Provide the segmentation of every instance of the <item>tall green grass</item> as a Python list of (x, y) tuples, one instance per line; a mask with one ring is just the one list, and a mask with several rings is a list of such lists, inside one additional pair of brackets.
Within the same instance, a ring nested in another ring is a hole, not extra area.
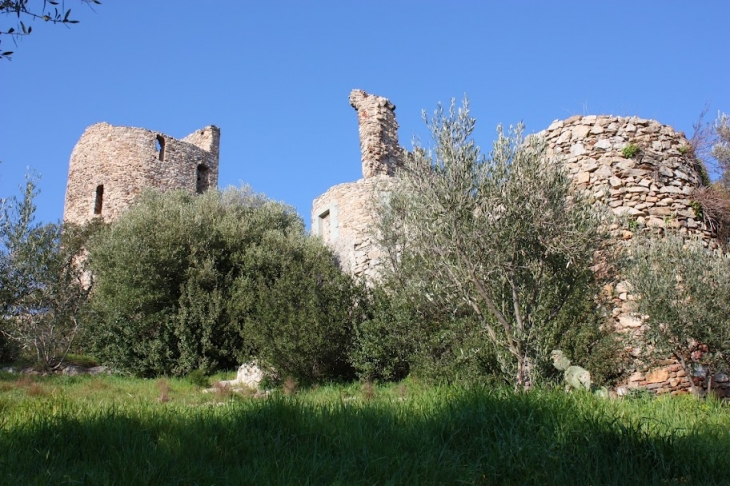
[(507, 485), (586, 484), (726, 484), (730, 465), (730, 410), (717, 401), (701, 402), (691, 398), (604, 401), (587, 394), (567, 395), (559, 391), (539, 390), (518, 395), (506, 390), (446, 387), (428, 388), (415, 383), (378, 387), (356, 385), (318, 388), (291, 396), (275, 393), (267, 398), (234, 397), (225, 393), (205, 395), (182, 380), (142, 381), (115, 377), (28, 381), (0, 377), (0, 483), (5, 484), (402, 484), (502, 484)]

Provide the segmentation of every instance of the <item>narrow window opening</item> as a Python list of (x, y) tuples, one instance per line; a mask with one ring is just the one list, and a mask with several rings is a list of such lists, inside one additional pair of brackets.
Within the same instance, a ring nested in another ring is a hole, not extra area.
[(199, 195), (209, 188), (209, 170), (207, 166), (201, 164), (197, 166), (196, 177), (196, 191)]
[(156, 145), (156, 149), (158, 153), (158, 158), (160, 161), (164, 161), (165, 149), (165, 139), (161, 135), (157, 135), (155, 145)]
[(329, 209), (319, 215), (318, 228), (318, 233), (322, 238), (324, 242), (329, 242), (331, 239), (331, 226), (330, 211)]
[(95, 195), (94, 212), (95, 215), (101, 215), (102, 211), (103, 201), (104, 185), (98, 185), (96, 189)]

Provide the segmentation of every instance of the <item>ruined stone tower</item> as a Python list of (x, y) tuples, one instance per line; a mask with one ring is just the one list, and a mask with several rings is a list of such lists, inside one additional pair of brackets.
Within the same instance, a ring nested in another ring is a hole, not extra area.
[(397, 166), (402, 165), (404, 151), (398, 144), (398, 125), (395, 118), (395, 106), (386, 98), (369, 94), (361, 90), (353, 90), (349, 97), (350, 105), (357, 110), (361, 151), (363, 178), (355, 182), (338, 184), (313, 201), (312, 214), (312, 231), (319, 236), (335, 251), (344, 270), (356, 276), (361, 276), (371, 280), (376, 277), (380, 256), (371, 236), (374, 219), (373, 199), (379, 192), (386, 191)]
[(358, 117), (363, 177), (367, 179), (376, 175), (394, 175), (395, 169), (402, 161), (402, 150), (398, 143), (397, 131), (398, 127), (395, 117), (395, 106), (386, 98), (368, 94), (362, 90), (353, 90), (349, 97), (350, 104), (357, 111)]
[(220, 129), (214, 126), (209, 126), (195, 132), (180, 140), (161, 133), (139, 128), (113, 126), (107, 123), (98, 123), (87, 128), (71, 154), (64, 210), (64, 221), (80, 224), (99, 216), (105, 221), (113, 221), (128, 208), (144, 188), (151, 187), (163, 190), (184, 189), (194, 193), (200, 193), (217, 186), (218, 174)]
[[(560, 158), (572, 180), (574, 189), (586, 192), (597, 204), (628, 222), (628, 227), (616, 222), (609, 228), (617, 245), (630, 244), (634, 231), (672, 229), (680, 233), (701, 238), (709, 248), (717, 246), (714, 231), (708, 227), (693, 206), (692, 194), (702, 183), (700, 168), (689, 150), (690, 144), (684, 134), (656, 121), (632, 117), (597, 116), (591, 115), (558, 120), (536, 135), (545, 138), (548, 155)], [(363, 180), (336, 185), (313, 201), (311, 230), (334, 250), (344, 271), (372, 283), (377, 281), (382, 256), (372, 236), (377, 210), (376, 198), (385, 197), (394, 184), (395, 169), (403, 163), (406, 152), (399, 145), (393, 104), (385, 98), (354, 90), (350, 95), (350, 103), (357, 110), (362, 158)], [(632, 303), (631, 285), (619, 275), (617, 280), (603, 289), (615, 331), (640, 345), (645, 327), (645, 317), (635, 313)], [(633, 373), (625, 384), (630, 388), (642, 388), (661, 393), (681, 393), (689, 389), (689, 380), (679, 364), (671, 359), (665, 360), (665, 366), (647, 372), (639, 367), (638, 348), (627, 349), (632, 359)], [(715, 380), (716, 392), (730, 397), (730, 378), (723, 374)], [(626, 147), (633, 148), (634, 156), (623, 152)]]

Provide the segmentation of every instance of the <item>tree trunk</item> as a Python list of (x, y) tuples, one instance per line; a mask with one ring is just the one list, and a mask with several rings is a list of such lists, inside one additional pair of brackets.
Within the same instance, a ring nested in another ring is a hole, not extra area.
[(525, 356), (519, 356), (518, 359), (518, 367), (516, 379), (515, 390), (518, 391), (528, 391), (532, 388), (531, 377), (531, 361), (529, 357)]

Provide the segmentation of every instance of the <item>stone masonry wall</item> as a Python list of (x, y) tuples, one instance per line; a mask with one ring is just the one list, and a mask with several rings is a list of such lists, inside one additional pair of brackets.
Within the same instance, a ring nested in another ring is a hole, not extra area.
[[(691, 205), (691, 194), (701, 183), (701, 177), (689, 150), (690, 145), (684, 134), (656, 121), (630, 117), (590, 116), (575, 116), (566, 120), (553, 122), (548, 129), (538, 134), (545, 137), (549, 153), (562, 157), (577, 189), (587, 191), (594, 197), (596, 202), (609, 208), (615, 215), (626, 218), (626, 225), (614, 224), (611, 229), (616, 241), (629, 247), (635, 231), (671, 228), (683, 234), (700, 237), (709, 246), (716, 246), (715, 236), (696, 215)], [(658, 368), (646, 372), (641, 370), (640, 355), (644, 343), (642, 336), (646, 326), (642, 316), (633, 312), (630, 282), (622, 280), (606, 286), (604, 294), (611, 299), (613, 320), (616, 331), (635, 344), (629, 351), (634, 359), (634, 369), (627, 383), (628, 388), (641, 388), (661, 393), (680, 393), (688, 391), (690, 378), (702, 386), (703, 377), (688, 377), (677, 362), (671, 359), (663, 360)], [(717, 377), (717, 394), (730, 396), (730, 382), (725, 374)], [(639, 150), (632, 158), (626, 158), (622, 152), (627, 145), (633, 145)]]
[(392, 180), (396, 167), (400, 166), (405, 152), (398, 144), (397, 125), (394, 112), (395, 106), (386, 98), (369, 94), (361, 90), (353, 90), (349, 97), (350, 104), (357, 110), (362, 161), (363, 179), (335, 186), (314, 200), (312, 211), (312, 231), (336, 251), (343, 270), (373, 283), (377, 278), (381, 254), (373, 241), (371, 232), (375, 216), (373, 202), (378, 192), (387, 191), (388, 182)]
[(350, 104), (357, 111), (358, 117), (362, 163), (363, 179), (379, 175), (393, 175), (397, 166), (402, 164), (402, 149), (399, 145), (397, 133), (398, 125), (394, 114), (395, 106), (386, 98), (368, 94), (362, 90), (353, 90), (349, 97)]
[(162, 190), (185, 189), (194, 192), (202, 192), (217, 185), (218, 175), (218, 151), (220, 132), (216, 126), (209, 126), (190, 135), (181, 141), (163, 134), (140, 128), (116, 127), (104, 122), (88, 127), (71, 153), (64, 211), (64, 221), (81, 224), (95, 217), (100, 217), (107, 221), (114, 221), (129, 207), (145, 187), (154, 187)]
[[(705, 227), (692, 208), (691, 192), (701, 184), (701, 177), (691, 155), (690, 145), (684, 134), (656, 121), (632, 117), (594, 116), (575, 116), (554, 123), (536, 135), (545, 137), (549, 154), (561, 157), (577, 190), (588, 191), (596, 204), (604, 206), (615, 215), (625, 218), (624, 224), (615, 224), (610, 228), (617, 244), (630, 246), (635, 231), (673, 229), (687, 235), (699, 236), (711, 247), (717, 246), (712, 231)], [(364, 179), (335, 186), (313, 201), (312, 230), (334, 249), (344, 270), (372, 281), (377, 279), (381, 255), (370, 237), (374, 216), (373, 198), (387, 191), (396, 167), (401, 164), (405, 151), (398, 145), (394, 106), (386, 99), (354, 89), (349, 100), (358, 113)], [(700, 376), (688, 377), (675, 360), (664, 360), (659, 367), (647, 372), (641, 369), (639, 355), (645, 323), (641, 315), (633, 313), (630, 282), (621, 279), (604, 289), (612, 304), (612, 316), (615, 329), (639, 344), (630, 350), (634, 358), (635, 369), (626, 384), (627, 388), (642, 388), (661, 393), (684, 393), (689, 387), (689, 378), (702, 385)], [(717, 394), (730, 396), (730, 379), (724, 375), (716, 376)], [(624, 156), (623, 148), (634, 145), (638, 151), (631, 157)]]
[(371, 283), (377, 280), (379, 267), (382, 255), (372, 237), (371, 231), (375, 217), (373, 203), (378, 194), (387, 190), (392, 178), (386, 175), (379, 175), (366, 179), (362, 179), (356, 182), (340, 184), (331, 188), (324, 194), (314, 200), (312, 212), (312, 230), (314, 234), (321, 237), (337, 254), (341, 268), (345, 271), (357, 277), (362, 277)]
[[(548, 129), (537, 134), (544, 136), (548, 146), (548, 153), (561, 156), (574, 181), (576, 188), (589, 190), (597, 200), (610, 208), (614, 214), (628, 216), (635, 220), (638, 227), (649, 227), (662, 228), (670, 225), (683, 233), (696, 233), (710, 243), (715, 236), (701, 224), (691, 206), (691, 193), (700, 183), (700, 176), (690, 155), (690, 145), (684, 134), (658, 122), (635, 117), (585, 116), (575, 116), (566, 120), (553, 122)], [(639, 150), (633, 158), (625, 158), (621, 151), (629, 144), (636, 146)]]

